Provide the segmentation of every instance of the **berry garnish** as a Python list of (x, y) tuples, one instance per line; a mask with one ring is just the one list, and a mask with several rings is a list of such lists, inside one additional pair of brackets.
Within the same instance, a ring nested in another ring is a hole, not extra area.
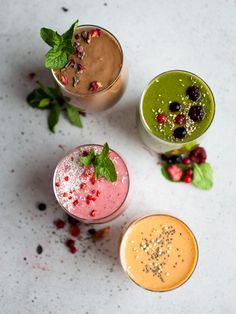
[(197, 148), (191, 151), (189, 155), (189, 157), (192, 161), (193, 162), (200, 164), (205, 162), (207, 158), (207, 155), (205, 149), (201, 147), (197, 147)]
[(80, 230), (78, 226), (76, 225), (72, 225), (71, 227), (70, 225), (69, 232), (71, 235), (71, 236), (76, 237), (80, 235)]
[(184, 175), (183, 181), (188, 184), (192, 182), (192, 177), (188, 175), (186, 175), (185, 177)]
[(169, 109), (171, 112), (176, 112), (180, 111), (182, 107), (180, 103), (176, 102), (172, 102), (171, 104), (170, 102)]
[(181, 169), (176, 165), (172, 165), (168, 167), (167, 170), (168, 173), (170, 177), (173, 181), (180, 181), (181, 178), (183, 173), (182, 169)]
[(185, 128), (186, 127), (179, 127), (175, 129), (173, 134), (176, 139), (182, 139), (186, 136), (187, 132)]
[(175, 118), (174, 122), (177, 124), (181, 125), (185, 123), (185, 115), (181, 114), (178, 114)]
[(63, 74), (60, 73), (58, 77), (58, 78), (61, 82), (63, 85), (67, 85), (69, 81), (67, 76)]
[(69, 249), (72, 254), (75, 254), (77, 252), (77, 248), (74, 246), (70, 246)]
[(187, 157), (183, 159), (183, 164), (187, 165), (191, 164), (191, 159)]
[(40, 245), (38, 245), (36, 249), (37, 254), (42, 254), (43, 250), (43, 247)]
[(160, 113), (155, 116), (155, 120), (159, 122), (160, 124), (164, 124), (166, 122), (167, 118), (165, 114), (161, 113)]
[(193, 174), (193, 169), (191, 168), (187, 169), (185, 171), (186, 176), (192, 176)]
[(69, 247), (73, 247), (75, 245), (75, 241), (72, 239), (68, 239), (66, 242), (66, 246)]
[(201, 93), (198, 87), (194, 86), (190, 86), (187, 90), (186, 94), (187, 94), (190, 100), (194, 101), (198, 101), (201, 97)]
[(93, 91), (97, 91), (98, 89), (102, 87), (102, 86), (101, 82), (95, 81), (94, 81), (90, 83), (89, 90)]
[(61, 229), (64, 228), (65, 224), (65, 222), (63, 220), (59, 219), (57, 219), (54, 223), (57, 229)]
[(194, 105), (196, 106), (192, 106), (189, 111), (189, 117), (195, 122), (202, 121), (204, 119), (205, 115), (205, 111), (203, 107), (198, 105)]
[(38, 204), (38, 208), (41, 212), (42, 211), (46, 210), (47, 207), (45, 203), (40, 203)]

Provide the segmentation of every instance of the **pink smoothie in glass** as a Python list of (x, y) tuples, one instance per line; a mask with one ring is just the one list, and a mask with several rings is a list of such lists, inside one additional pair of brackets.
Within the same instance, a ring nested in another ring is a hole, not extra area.
[(100, 153), (103, 147), (99, 145), (84, 145), (76, 148), (67, 154), (58, 164), (55, 171), (53, 180), (54, 192), (57, 199), (62, 208), (70, 215), (77, 219), (86, 223), (103, 223), (113, 219), (123, 212), (126, 207), (125, 201), (129, 190), (129, 176), (127, 168), (123, 160), (115, 151), (111, 150), (109, 152), (109, 157), (112, 161), (115, 167), (117, 174), (117, 182), (111, 182), (102, 177), (98, 179), (95, 178), (93, 165), (85, 166), (79, 161), (79, 157), (84, 155), (93, 149), (94, 149), (95, 153)]

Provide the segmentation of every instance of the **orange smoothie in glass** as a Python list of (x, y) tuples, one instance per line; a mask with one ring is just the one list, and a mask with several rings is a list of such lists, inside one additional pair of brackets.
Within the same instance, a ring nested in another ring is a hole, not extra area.
[(188, 280), (196, 267), (198, 256), (198, 249), (196, 240), (190, 229), (180, 220), (172, 216), (159, 214), (152, 215), (143, 217), (136, 220), (129, 225), (122, 237), (120, 248), (120, 253), (121, 263), (124, 269), (132, 280), (138, 285), (148, 290), (160, 292), (171, 290), (178, 287)]

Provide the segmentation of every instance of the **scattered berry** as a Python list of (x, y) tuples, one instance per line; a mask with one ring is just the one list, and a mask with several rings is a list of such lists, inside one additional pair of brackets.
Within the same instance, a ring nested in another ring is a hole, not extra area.
[(58, 219), (54, 222), (54, 226), (55, 225), (57, 229), (61, 229), (64, 228), (65, 224), (65, 222), (63, 220), (59, 219)]
[(188, 184), (192, 182), (192, 177), (187, 175), (185, 176), (184, 177), (183, 181)]
[(205, 149), (201, 147), (197, 147), (197, 148), (191, 151), (189, 155), (189, 157), (192, 161), (193, 162), (200, 164), (205, 162), (207, 158), (207, 155)]
[(177, 112), (181, 110), (182, 108), (181, 104), (177, 102), (172, 102), (171, 104), (170, 102), (169, 109), (171, 112)]
[(204, 119), (205, 115), (205, 111), (203, 107), (198, 105), (194, 106), (192, 106), (189, 111), (189, 117), (195, 122), (202, 121)]
[(182, 156), (180, 155), (175, 155), (171, 156), (172, 165), (173, 164), (181, 163), (182, 161)]
[(188, 157), (187, 157), (183, 159), (183, 164), (187, 165), (191, 164), (191, 159)]
[(70, 225), (69, 232), (69, 233), (72, 235), (70, 236), (77, 237), (80, 235), (80, 228), (76, 225), (72, 225), (71, 227)]
[(70, 246), (69, 249), (72, 254), (75, 254), (77, 252), (77, 248), (74, 246)]
[(92, 210), (90, 214), (92, 217), (95, 217), (97, 213), (97, 211), (96, 210)]
[(181, 169), (176, 165), (172, 165), (168, 167), (167, 170), (168, 173), (170, 177), (173, 181), (180, 181), (181, 178), (183, 173), (182, 169)]
[(181, 125), (185, 123), (185, 115), (181, 114), (178, 114), (175, 118), (174, 122), (177, 124)]
[(45, 203), (39, 203), (38, 205), (38, 209), (41, 211), (45, 211), (47, 207)]
[(167, 118), (165, 114), (161, 113), (159, 113), (159, 114), (155, 116), (155, 120), (159, 122), (160, 124), (164, 124), (166, 122)]
[(186, 176), (192, 176), (193, 175), (193, 171), (190, 167), (188, 170), (187, 168), (185, 172)]
[(67, 219), (69, 224), (72, 225), (76, 225), (80, 222), (78, 220), (69, 215), (67, 215)]
[(94, 235), (96, 232), (97, 231), (93, 228), (89, 229), (88, 228), (88, 232), (90, 235)]
[(185, 128), (186, 127), (179, 127), (175, 129), (173, 134), (176, 139), (182, 139), (186, 136), (187, 132)]
[(72, 239), (67, 239), (66, 244), (67, 247), (73, 247), (75, 245), (75, 241)]
[(36, 249), (37, 254), (42, 254), (43, 250), (43, 247), (40, 245), (38, 245)]
[(194, 101), (198, 101), (201, 97), (201, 93), (198, 87), (194, 86), (189, 86), (191, 87), (188, 87), (186, 94), (187, 94), (190, 100)]

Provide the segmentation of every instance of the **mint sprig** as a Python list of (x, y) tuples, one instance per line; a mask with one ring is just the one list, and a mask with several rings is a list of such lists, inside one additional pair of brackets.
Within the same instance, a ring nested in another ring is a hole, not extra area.
[(47, 53), (45, 57), (45, 67), (51, 69), (59, 69), (64, 67), (68, 61), (68, 55), (75, 52), (75, 48), (73, 47), (72, 42), (74, 32), (78, 25), (78, 21), (77, 19), (65, 33), (61, 35), (54, 31), (50, 29), (46, 28), (41, 28), (40, 33), (42, 39), (51, 47), (52, 47)]
[(69, 104), (63, 97), (58, 89), (46, 86), (39, 82), (37, 82), (40, 88), (35, 89), (28, 95), (26, 99), (29, 105), (34, 108), (43, 110), (45, 109), (49, 110), (48, 122), (48, 126), (51, 131), (55, 134), (55, 127), (57, 124), (61, 115), (62, 111), (65, 111), (68, 119), (72, 124), (80, 128), (84, 127), (83, 126), (80, 117), (80, 112), (74, 107)]
[(93, 148), (86, 156), (82, 156), (78, 159), (83, 165), (88, 166), (93, 163), (96, 178), (103, 177), (107, 180), (113, 182), (117, 181), (117, 174), (115, 168), (115, 167), (112, 161), (109, 157), (109, 147), (107, 143), (105, 143), (102, 150), (100, 154), (96, 154)]

